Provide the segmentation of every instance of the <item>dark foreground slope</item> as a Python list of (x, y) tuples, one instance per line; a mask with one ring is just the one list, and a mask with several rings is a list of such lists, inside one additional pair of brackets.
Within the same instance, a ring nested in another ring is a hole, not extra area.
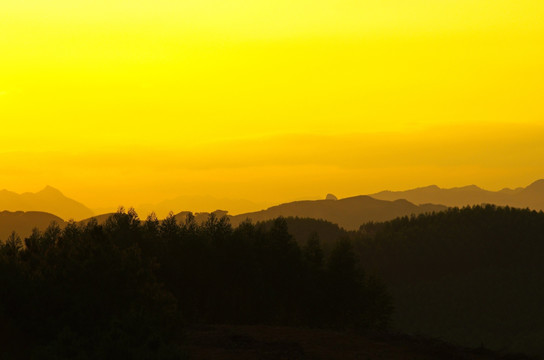
[(369, 335), (320, 329), (268, 326), (242, 326), (214, 325), (187, 329), (185, 349), (190, 359), (199, 360), (261, 360), (265, 359), (308, 360), (528, 360), (529, 358), (523, 355), (509, 354), (494, 352), (481, 348), (470, 349), (451, 345), (442, 341), (397, 335)]
[(413, 218), (404, 218), (378, 224), (367, 224), (361, 228), (362, 237), (357, 246), (360, 258), (366, 269), (380, 277), (387, 285), (394, 299), (395, 312), (393, 324), (401, 331), (435, 337), (467, 346), (478, 346), (482, 344), (489, 348), (544, 355), (544, 238), (544, 213), (518, 209), (477, 206), (472, 208), (451, 209), (445, 212)]
[[(233, 229), (226, 218), (207, 217), (207, 221), (199, 226), (190, 215), (180, 225), (173, 216), (160, 222), (152, 217), (143, 223), (134, 213), (120, 213), (101, 224), (95, 221), (68, 224), (62, 229), (53, 227), (24, 239), (25, 248), (13, 238), (0, 246), (0, 349), (13, 360), (21, 349), (39, 354), (41, 358), (56, 358), (55, 353), (72, 354), (77, 351), (95, 359), (117, 348), (118, 358), (134, 358), (135, 351), (157, 358), (168, 359), (180, 327), (195, 324), (243, 324), (348, 329), (354, 331), (384, 328), (389, 324), (402, 332), (440, 339), (467, 347), (483, 346), (497, 350), (544, 355), (544, 214), (532, 211), (488, 206), (449, 210), (445, 212), (364, 225), (358, 233), (345, 231), (330, 223), (313, 219), (283, 219), (254, 225), (247, 223)], [(224, 346), (251, 352), (275, 349), (273, 337), (263, 339), (241, 332), (232, 345), (227, 338)], [(390, 300), (396, 308), (390, 323)]]

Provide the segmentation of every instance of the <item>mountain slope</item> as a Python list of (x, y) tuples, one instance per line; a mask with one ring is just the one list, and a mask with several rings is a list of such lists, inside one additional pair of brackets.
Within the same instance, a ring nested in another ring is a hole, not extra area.
[(67, 220), (72, 219), (78, 220), (94, 216), (93, 212), (84, 205), (63, 195), (60, 191), (47, 185), (43, 190), (36, 193), (28, 193), (19, 194), (5, 190), (0, 191), (0, 210), (15, 211), (37, 211), (55, 214), (60, 217)]
[[(4, 242), (13, 231), (22, 239), (24, 239), (32, 234), (33, 229), (36, 228), (41, 231), (46, 230), (52, 223), (56, 223), (62, 230), (68, 223), (61, 218), (53, 214), (37, 211), (27, 211), (29, 212), (19, 211), (14, 212), (8, 211), (0, 211), (0, 242)], [(95, 220), (100, 225), (104, 225), (109, 217), (115, 214), (113, 213), (108, 213), (95, 216), (78, 221), (77, 225), (82, 226), (86, 226), (90, 221)]]
[(434, 203), (441, 204), (452, 207), (456, 206), (460, 207), (468, 205), (493, 204), (503, 206), (509, 206), (523, 208), (529, 208), (537, 210), (544, 210), (544, 180), (538, 180), (525, 188), (511, 189), (505, 189), (498, 191), (490, 191), (482, 189), (474, 185), (446, 189), (440, 188), (435, 185), (413, 189), (405, 191), (384, 191), (369, 195), (377, 199), (392, 201), (400, 199), (405, 199), (416, 204)]
[(299, 360), (312, 359), (342, 360), (371, 359), (404, 360), (408, 359), (429, 360), (529, 360), (525, 356), (492, 352), (483, 348), (471, 349), (456, 346), (437, 340), (401, 335), (373, 334), (362, 334), (322, 329), (314, 329), (297, 327), (255, 326), (210, 325), (205, 327), (188, 328), (184, 346), (191, 359), (198, 360), (214, 359), (219, 360), (243, 359), (247, 360), (276, 359), (295, 359)]

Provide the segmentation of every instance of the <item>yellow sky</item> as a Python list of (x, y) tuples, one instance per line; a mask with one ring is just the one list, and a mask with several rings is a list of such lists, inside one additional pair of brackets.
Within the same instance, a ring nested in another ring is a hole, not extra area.
[(207, 195), (272, 203), (333, 193), (344, 196), (424, 185), (458, 186), (473, 183), (493, 189), (525, 185), (544, 176), (544, 2), (539, 0), (370, 0), (366, 1), (328, 0), (93, 0), (1, 0), (0, 11), (0, 187), (16, 191), (36, 191), (48, 183), (93, 208), (156, 202), (181, 195)]

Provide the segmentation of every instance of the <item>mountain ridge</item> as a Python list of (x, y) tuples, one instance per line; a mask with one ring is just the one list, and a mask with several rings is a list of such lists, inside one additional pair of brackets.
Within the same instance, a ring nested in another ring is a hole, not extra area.
[(483, 189), (475, 185), (469, 185), (460, 187), (446, 188), (441, 188), (436, 185), (432, 185), (399, 191), (394, 191), (386, 190), (368, 195), (377, 199), (392, 201), (399, 199), (405, 199), (415, 204), (433, 203), (453, 207), (460, 207), (473, 205), (490, 204), (501, 206), (508, 206), (520, 208), (530, 208), (534, 210), (544, 210), (544, 179), (539, 179), (525, 187), (519, 187), (515, 189), (505, 188), (498, 191), (492, 191)]
[(65, 220), (72, 219), (79, 220), (93, 216), (94, 214), (90, 209), (83, 204), (77, 201), (67, 197), (59, 190), (48, 185), (41, 190), (34, 193), (30, 192), (26, 192), (19, 194), (5, 189), (0, 191), (0, 211), (4, 210), (13, 212), (20, 211), (36, 211), (50, 213), (60, 217)]
[[(275, 205), (261, 210), (232, 215), (225, 210), (218, 210), (211, 212), (220, 217), (226, 215), (235, 227), (247, 219), (254, 221), (266, 221), (280, 216), (319, 219), (325, 220), (338, 225), (348, 230), (356, 230), (364, 223), (371, 221), (384, 221), (403, 216), (442, 211), (449, 207), (459, 207), (486, 204), (544, 210), (544, 179), (538, 179), (527, 186), (513, 189), (505, 188), (498, 191), (489, 191), (474, 185), (449, 188), (441, 188), (435, 184), (402, 191), (385, 190), (374, 194), (354, 196), (333, 200), (329, 193), (328, 198), (317, 200), (299, 200)], [(31, 212), (46, 213), (60, 219), (64, 223), (68, 218), (83, 222), (95, 217), (99, 222), (104, 222), (108, 214), (95, 215), (84, 205), (63, 195), (61, 191), (48, 185), (36, 193), (28, 192), (20, 194), (4, 189), (0, 190), (0, 216), (3, 210), (10, 212)], [(193, 213), (197, 222), (205, 221), (211, 213), (206, 212), (181, 211), (176, 214), (177, 221), (184, 221), (189, 212)], [(12, 231), (9, 223), (0, 223), (0, 239), (5, 238)], [(34, 225), (35, 218), (29, 217), (31, 223), (21, 232), (20, 236), (28, 235)], [(142, 219), (148, 215), (141, 212)], [(63, 208), (63, 204), (70, 206)], [(47, 215), (43, 216), (52, 219)]]
[[(407, 216), (430, 212), (446, 211), (447, 207), (441, 205), (429, 204), (416, 205), (403, 199), (393, 201), (379, 200), (366, 195), (353, 196), (332, 201), (327, 199), (294, 201), (273, 206), (263, 210), (231, 216), (221, 209), (211, 213), (218, 217), (225, 215), (229, 218), (234, 227), (249, 219), (253, 222), (263, 222), (279, 217), (291, 217), (308, 218), (324, 220), (338, 225), (347, 230), (356, 230), (365, 222), (391, 220), (397, 217)], [(210, 213), (195, 213), (195, 221), (200, 222), (207, 220)], [(189, 212), (185, 211), (176, 215), (177, 221), (183, 221)]]

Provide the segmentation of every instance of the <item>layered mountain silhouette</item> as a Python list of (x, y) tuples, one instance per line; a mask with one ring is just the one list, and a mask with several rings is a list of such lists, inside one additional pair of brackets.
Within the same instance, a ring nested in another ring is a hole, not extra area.
[[(407, 215), (436, 212), (446, 210), (446, 206), (428, 204), (417, 206), (405, 200), (390, 201), (376, 200), (366, 195), (336, 200), (325, 200), (299, 201), (278, 205), (261, 211), (231, 216), (226, 211), (218, 210), (212, 213), (218, 218), (228, 216), (233, 226), (237, 226), (244, 221), (249, 219), (253, 222), (264, 222), (281, 216), (320, 219), (336, 224), (347, 230), (356, 230), (364, 223), (371, 221), (384, 221)], [(56, 222), (62, 229), (67, 223), (60, 217), (44, 212), (13, 212), (5, 211), (0, 213), (0, 240), (5, 240), (14, 230), (23, 238), (31, 234), (34, 226), (43, 232), (51, 222)], [(99, 224), (103, 224), (111, 214), (104, 214), (82, 220), (78, 223), (84, 224), (95, 218)], [(202, 212), (193, 214), (197, 223), (205, 222), (211, 213)], [(191, 212), (186, 211), (176, 215), (176, 220), (182, 224)]]
[(446, 210), (446, 206), (429, 204), (417, 205), (405, 200), (388, 201), (375, 199), (369, 196), (356, 196), (337, 200), (326, 200), (298, 201), (274, 206), (262, 211), (255, 212), (238, 215), (231, 217), (231, 221), (235, 226), (247, 219), (254, 221), (266, 221), (280, 216), (287, 217), (304, 217), (318, 219), (322, 219), (334, 223), (348, 230), (356, 230), (364, 223), (372, 221), (383, 221), (409, 215), (416, 214), (435, 212)]
[[(245, 213), (229, 217), (232, 224), (236, 226), (246, 219), (250, 219), (254, 222), (270, 220), (279, 216), (321, 219), (337, 224), (348, 230), (358, 229), (361, 224), (371, 221), (383, 221), (390, 220), (396, 217), (425, 213), (442, 211), (449, 207), (460, 207), (472, 205), (490, 204), (520, 208), (529, 208), (535, 210), (544, 210), (544, 180), (539, 180), (524, 188), (511, 189), (507, 188), (497, 191), (488, 191), (473, 185), (448, 189), (442, 189), (435, 185), (403, 191), (384, 191), (366, 196), (357, 196), (337, 200), (334, 195), (328, 194), (326, 200), (317, 200), (297, 201), (278, 205), (260, 211)], [(198, 222), (206, 221), (210, 213), (196, 213), (194, 219)], [(189, 212), (182, 212), (177, 215), (178, 221), (183, 221)], [(213, 213), (218, 217), (227, 214), (222, 209)]]
[[(279, 217), (294, 217), (320, 219), (336, 224), (347, 230), (356, 230), (364, 223), (372, 221), (384, 221), (404, 216), (443, 211), (448, 208), (444, 206), (431, 204), (415, 205), (405, 200), (388, 201), (375, 199), (369, 196), (357, 196), (336, 200), (317, 200), (297, 201), (274, 206), (265, 210), (237, 215), (229, 217), (232, 224), (236, 226), (248, 219), (254, 222), (263, 222)], [(206, 221), (209, 213), (197, 213), (194, 218), (198, 222)], [(176, 216), (178, 221), (183, 221), (189, 212), (182, 212)], [(221, 210), (212, 213), (218, 218), (227, 213)]]
[(60, 191), (47, 185), (44, 189), (36, 193), (32, 193), (28, 192), (20, 194), (6, 190), (0, 190), (0, 210), (15, 211), (36, 211), (54, 214), (63, 219), (72, 219), (79, 220), (90, 217), (94, 215), (92, 211), (84, 205), (63, 195)]
[[(488, 191), (474, 185), (445, 189), (435, 185), (403, 191), (384, 191), (374, 194), (338, 199), (333, 194), (328, 194), (326, 200), (312, 200), (296, 201), (273, 206), (261, 211), (249, 212), (231, 216), (224, 209), (213, 212), (216, 217), (228, 216), (231, 222), (235, 226), (248, 219), (254, 222), (268, 221), (279, 216), (320, 219), (336, 224), (347, 230), (356, 230), (364, 223), (371, 221), (380, 222), (408, 215), (443, 211), (448, 207), (487, 204), (544, 210), (544, 178), (524, 188), (510, 189), (506, 188), (499, 191)], [(63, 195), (59, 190), (48, 186), (39, 192), (19, 194), (5, 190), (0, 191), (0, 220), (0, 239), (5, 239), (12, 231), (16, 231), (22, 237), (28, 236), (34, 227), (44, 230), (53, 220), (63, 227), (67, 218), (85, 222), (94, 217), (92, 211), (84, 205)], [(186, 209), (195, 210), (190, 205), (199, 199), (180, 197), (160, 203), (157, 214), (161, 218), (165, 217), (168, 211), (177, 209), (186, 204)], [(211, 213), (205, 212), (193, 212), (197, 224), (206, 221)], [(216, 208), (232, 209), (227, 206), (238, 202), (225, 199), (224, 203), (218, 203)], [(177, 222), (184, 222), (190, 211), (183, 211), (176, 215)], [(156, 209), (150, 207), (145, 210), (137, 209), (142, 218)], [(95, 217), (99, 223), (104, 223), (110, 214), (104, 214)], [(243, 201), (237, 205), (244, 206), (255, 206), (256, 204)], [(208, 198), (207, 207), (213, 207), (214, 198)]]
[(404, 199), (416, 204), (432, 203), (445, 205), (451, 207), (460, 207), (469, 205), (492, 204), (502, 206), (507, 206), (521, 208), (529, 208), (535, 210), (544, 210), (544, 179), (541, 179), (524, 188), (511, 189), (507, 188), (497, 191), (490, 191), (482, 189), (474, 185), (445, 189), (439, 187), (435, 185), (413, 189), (405, 191), (384, 191), (369, 195), (374, 198), (378, 199), (392, 201), (400, 199)]

